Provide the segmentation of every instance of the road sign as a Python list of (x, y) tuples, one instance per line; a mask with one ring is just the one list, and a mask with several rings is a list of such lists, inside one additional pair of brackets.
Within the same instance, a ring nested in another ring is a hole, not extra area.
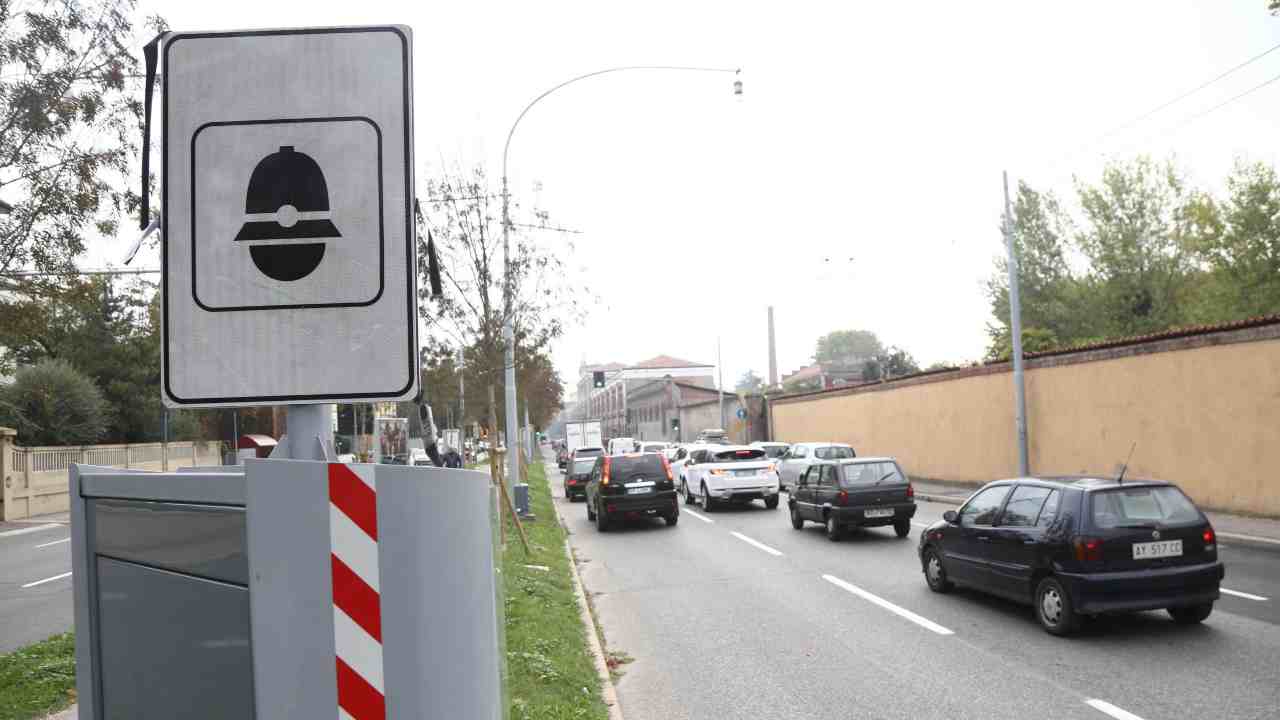
[(400, 26), (168, 34), (161, 41), (162, 60), (164, 401), (172, 407), (198, 407), (412, 399), (418, 392), (416, 253), (413, 217), (412, 59), (410, 29)]
[(747, 412), (745, 408), (737, 408), (736, 414), (737, 418), (741, 420), (747, 418)]

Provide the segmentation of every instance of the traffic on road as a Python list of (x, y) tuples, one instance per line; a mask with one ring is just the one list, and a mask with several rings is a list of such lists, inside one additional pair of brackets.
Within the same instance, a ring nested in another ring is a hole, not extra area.
[[(617, 687), (629, 717), (1043, 717), (1144, 719), (1220, 715), (1225, 700), (1235, 717), (1274, 717), (1280, 698), (1274, 663), (1280, 660), (1280, 615), (1270, 598), (1280, 592), (1280, 548), (1234, 544), (1224, 551), (1207, 516), (1173, 483), (1119, 476), (1022, 478), (991, 482), (956, 505), (920, 499), (897, 458), (862, 455), (857, 448), (833, 443), (796, 443), (771, 459), (761, 447), (731, 445), (714, 436), (648, 453), (631, 439), (580, 463), (590, 466), (587, 491), (580, 493), (564, 478), (558, 506), (608, 641), (636, 658)], [(786, 490), (779, 489), (787, 460), (803, 467)], [(618, 501), (639, 496), (649, 500), (633, 505)], [(696, 521), (673, 528), (680, 514)]]

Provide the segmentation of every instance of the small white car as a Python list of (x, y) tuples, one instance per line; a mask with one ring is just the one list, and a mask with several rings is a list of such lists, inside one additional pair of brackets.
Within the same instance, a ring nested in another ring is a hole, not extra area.
[(793, 444), (784, 454), (776, 459), (778, 473), (782, 489), (789, 490), (795, 487), (801, 474), (814, 462), (844, 460), (856, 457), (854, 449), (848, 444), (825, 442), (807, 442)]
[(637, 443), (639, 446), (638, 452), (643, 453), (660, 453), (665, 455), (665, 452), (669, 445), (668, 443), (659, 441), (640, 441)]
[(627, 437), (621, 437), (617, 438), (613, 438), (608, 441), (608, 455), (617, 455), (628, 454), (636, 452), (637, 443), (633, 438)]
[(773, 462), (766, 457), (763, 449), (742, 445), (715, 445), (696, 446), (683, 463), (681, 478), (678, 487), (687, 505), (699, 501), (706, 512), (712, 512), (719, 503), (746, 502), (761, 499), (769, 510), (779, 506), (779, 479)]

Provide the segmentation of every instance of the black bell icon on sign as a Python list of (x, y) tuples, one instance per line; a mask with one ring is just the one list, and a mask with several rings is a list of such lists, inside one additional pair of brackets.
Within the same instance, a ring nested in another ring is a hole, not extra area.
[(265, 275), (277, 281), (294, 281), (306, 277), (318, 267), (325, 254), (325, 242), (292, 242), (302, 240), (338, 239), (342, 236), (329, 217), (330, 206), (326, 180), (318, 163), (310, 155), (295, 151), (294, 146), (281, 146), (278, 151), (263, 158), (255, 167), (249, 181), (246, 197), (246, 220), (235, 238), (236, 242), (279, 241), (269, 244), (251, 244), (249, 250), (254, 264)]

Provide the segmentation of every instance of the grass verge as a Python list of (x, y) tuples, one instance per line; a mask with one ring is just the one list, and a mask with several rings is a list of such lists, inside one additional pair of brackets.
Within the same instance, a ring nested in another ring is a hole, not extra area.
[(502, 554), (510, 711), (511, 720), (534, 720), (579, 718), (605, 720), (609, 713), (602, 699), (600, 683), (581, 620), (566, 550), (567, 535), (556, 519), (548, 481), (541, 463), (529, 465), (530, 507), (538, 521), (524, 524), (532, 550), (526, 557), (514, 527), (507, 517), (507, 545)]
[(31, 720), (65, 708), (75, 700), (75, 672), (74, 639), (73, 633), (65, 633), (0, 656), (0, 720)]

